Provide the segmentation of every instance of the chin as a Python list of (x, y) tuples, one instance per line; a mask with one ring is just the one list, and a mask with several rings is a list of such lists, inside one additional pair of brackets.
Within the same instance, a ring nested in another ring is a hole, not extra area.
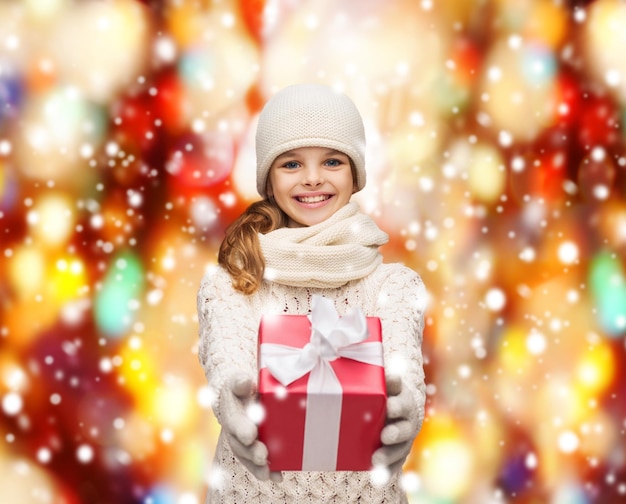
[(317, 218), (301, 218), (296, 220), (291, 217), (289, 227), (307, 227), (315, 225), (320, 223), (329, 218), (332, 214), (323, 217)]
[(307, 227), (318, 224), (326, 220), (336, 213), (342, 206), (332, 205), (327, 206), (315, 209), (304, 209), (300, 207), (292, 208), (289, 217), (290, 222), (289, 227)]

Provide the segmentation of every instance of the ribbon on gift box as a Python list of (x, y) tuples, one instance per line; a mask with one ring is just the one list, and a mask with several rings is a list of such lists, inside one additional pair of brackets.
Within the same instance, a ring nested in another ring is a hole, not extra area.
[(345, 358), (377, 366), (383, 367), (383, 350), (381, 342), (365, 342), (369, 335), (366, 318), (360, 309), (356, 308), (341, 318), (329, 299), (315, 295), (312, 300), (312, 308), (309, 317), (311, 324), (311, 339), (303, 348), (271, 343), (261, 343), (260, 348), (260, 367), (267, 367), (274, 378), (286, 387), (294, 381), (310, 373), (307, 385), (307, 393), (302, 470), (335, 470), (338, 452), (343, 390), (341, 384), (330, 363), (339, 358)]

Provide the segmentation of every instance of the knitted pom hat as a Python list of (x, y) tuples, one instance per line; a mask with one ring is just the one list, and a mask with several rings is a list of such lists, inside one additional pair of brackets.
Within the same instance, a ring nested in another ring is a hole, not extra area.
[(292, 149), (303, 147), (325, 147), (337, 150), (349, 156), (356, 167), (356, 191), (361, 190), (366, 183), (365, 160), (365, 135), (362, 119), (354, 103), (346, 95), (335, 92), (330, 87), (319, 84), (298, 84), (285, 87), (271, 98), (266, 104), (259, 117), (256, 134), (257, 189), (261, 196), (266, 197), (267, 179), (271, 165), (277, 156)]

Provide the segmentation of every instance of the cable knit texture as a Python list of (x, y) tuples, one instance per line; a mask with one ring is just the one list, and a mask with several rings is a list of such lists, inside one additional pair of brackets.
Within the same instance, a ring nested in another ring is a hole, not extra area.
[(297, 228), (280, 228), (264, 235), (258, 234), (265, 261), (265, 278), (285, 285), (317, 287), (338, 287), (352, 280), (361, 278), (372, 272), (383, 260), (377, 248), (388, 241), (388, 235), (379, 229), (370, 217), (360, 212), (358, 204), (351, 201), (328, 219), (313, 226)]
[[(257, 335), (261, 315), (265, 313), (306, 314), (310, 313), (312, 296), (318, 294), (332, 300), (338, 313), (342, 316), (351, 306), (359, 306), (367, 316), (379, 316), (382, 324), (384, 355), (386, 365), (398, 358), (407, 360), (407, 368), (403, 383), (415, 397), (416, 435), (420, 428), (424, 415), (425, 387), (421, 349), (426, 299), (425, 287), (416, 272), (399, 264), (380, 264), (367, 276), (350, 281), (337, 288), (317, 288), (302, 286), (291, 286), (265, 281), (257, 292), (247, 297), (232, 288), (229, 273), (217, 266), (204, 276), (197, 296), (200, 331), (199, 358), (210, 385), (219, 398), (223, 386), (232, 374), (245, 373), (257, 382)], [(217, 444), (207, 502), (231, 504), (266, 503), (337, 504), (342, 503), (407, 503), (406, 496), (400, 485), (399, 474), (394, 474), (386, 485), (373, 485), (368, 472), (283, 472), (283, 482), (259, 481), (234, 457), (229, 445), (221, 434)], [(220, 424), (223, 419), (218, 400), (214, 402), (214, 412)]]

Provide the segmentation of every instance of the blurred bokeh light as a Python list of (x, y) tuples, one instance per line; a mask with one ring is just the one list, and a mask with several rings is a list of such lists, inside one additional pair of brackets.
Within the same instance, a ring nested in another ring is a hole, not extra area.
[(4, 0), (0, 10), (0, 501), (15, 504), (199, 504), (203, 501), (219, 427), (210, 410), (212, 395), (197, 360), (196, 290), (204, 271), (214, 263), (224, 229), (254, 198), (254, 131), (259, 110), (274, 91), (292, 82), (321, 81), (349, 94), (363, 113), (368, 138), (368, 186), (355, 197), (390, 235), (385, 260), (403, 262), (422, 274), (430, 294), (424, 343), (428, 399), (426, 420), (404, 469), (403, 481), (412, 504), (493, 503), (608, 504), (626, 501), (626, 50), (626, 4), (618, 0), (367, 0), (363, 1), (243, 0)]

